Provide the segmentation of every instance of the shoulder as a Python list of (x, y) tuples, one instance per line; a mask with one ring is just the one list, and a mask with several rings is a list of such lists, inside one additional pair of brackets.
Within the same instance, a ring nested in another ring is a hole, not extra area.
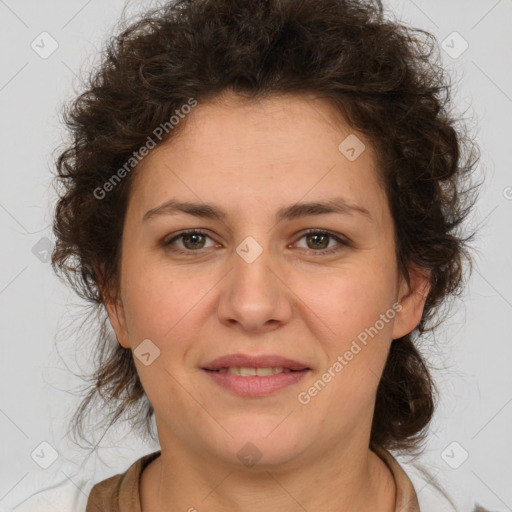
[(437, 478), (437, 472), (428, 470), (426, 465), (420, 461), (412, 461), (406, 457), (402, 456), (395, 456), (395, 460), (399, 463), (409, 478), (413, 485), (417, 496), (419, 507), (421, 512), (491, 512), (476, 503), (474, 499), (464, 492)]
[(112, 467), (80, 468), (73, 464), (63, 464), (53, 470), (48, 470), (43, 473), (33, 473), (17, 485), (2, 502), (2, 512), (75, 512), (86, 511), (89, 502), (103, 510), (112, 510), (112, 504), (123, 495), (130, 495), (134, 492), (138, 492), (137, 486), (140, 473), (144, 466), (159, 455), (160, 451), (145, 455), (133, 462), (128, 469), (120, 462), (112, 477)]
[(42, 479), (38, 478), (29, 479), (11, 498), (7, 510), (14, 512), (40, 512), (71, 511), (80, 511), (85, 510), (88, 496), (92, 485), (85, 477), (76, 476), (68, 477), (62, 474), (62, 477), (50, 484), (47, 482), (43, 483)]

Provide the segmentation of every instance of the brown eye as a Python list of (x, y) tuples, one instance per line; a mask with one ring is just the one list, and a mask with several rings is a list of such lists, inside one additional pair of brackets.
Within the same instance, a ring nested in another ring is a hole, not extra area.
[(306, 239), (312, 243), (313, 247), (310, 248), (317, 249), (326, 249), (329, 244), (329, 235), (317, 233), (312, 233), (314, 234), (310, 234), (306, 235)]
[[(170, 239), (163, 242), (165, 247), (166, 247), (173, 251), (181, 253), (196, 252), (205, 248), (205, 240), (210, 237), (205, 232), (198, 230), (190, 230), (182, 232)], [(175, 242), (181, 240), (182, 246), (174, 247)]]
[(187, 234), (180, 236), (183, 241), (183, 245), (188, 249), (198, 249), (203, 248), (204, 242), (204, 235), (195, 233), (190, 233), (192, 234)]
[[(310, 252), (320, 254), (328, 254), (336, 252), (349, 245), (349, 242), (336, 235), (328, 231), (324, 231), (312, 229), (306, 232), (300, 239), (306, 239), (307, 248)], [(328, 249), (331, 239), (338, 243)]]
[[(306, 239), (306, 248), (307, 252), (317, 255), (321, 255), (334, 253), (350, 245), (349, 242), (337, 235), (328, 231), (324, 231), (315, 229), (311, 229), (302, 235), (299, 240)], [(205, 244), (207, 239), (213, 240), (206, 232), (199, 230), (188, 230), (180, 233), (168, 240), (163, 242), (163, 245), (171, 251), (181, 254), (192, 254), (208, 248)], [(178, 241), (181, 241), (181, 245), (176, 245)], [(332, 241), (337, 242), (331, 246)]]

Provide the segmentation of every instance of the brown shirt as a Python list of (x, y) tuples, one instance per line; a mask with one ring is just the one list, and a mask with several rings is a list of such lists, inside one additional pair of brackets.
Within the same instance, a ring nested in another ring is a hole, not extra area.
[[(94, 485), (89, 495), (86, 512), (141, 512), (140, 493), (140, 479), (143, 469), (152, 461), (160, 455), (160, 450), (142, 457), (133, 463), (125, 473), (113, 476)], [(395, 512), (420, 512), (417, 497), (412, 483), (400, 465), (388, 451), (381, 449), (374, 450), (389, 467), (395, 480), (397, 490)]]

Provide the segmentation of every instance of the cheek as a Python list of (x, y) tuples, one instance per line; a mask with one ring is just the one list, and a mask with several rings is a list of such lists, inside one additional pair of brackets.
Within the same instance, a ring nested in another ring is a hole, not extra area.
[(129, 337), (135, 345), (145, 338), (154, 339), (161, 342), (179, 328), (181, 321), (200, 299), (205, 293), (206, 287), (202, 285), (194, 275), (188, 274), (188, 279), (183, 279), (178, 270), (168, 268), (163, 265), (153, 265), (148, 262), (139, 264), (135, 261), (131, 265), (129, 261), (125, 266), (123, 296), (123, 301)]
[[(182, 362), (189, 349), (194, 332), (193, 325), (201, 304), (201, 300), (209, 289), (205, 279), (201, 280), (191, 275), (187, 279), (174, 269), (173, 272), (163, 266), (145, 264), (147, 266), (126, 263), (123, 299), (128, 335), (134, 352), (134, 361), (143, 387), (151, 403), (155, 404), (164, 403), (180, 409), (190, 407), (190, 398), (178, 383), (184, 381)], [(148, 338), (158, 349), (149, 344), (151, 362), (147, 365), (138, 359), (136, 350), (140, 343)]]
[(353, 273), (324, 280), (324, 294), (315, 294), (310, 290), (304, 301), (315, 314), (310, 313), (310, 321), (317, 326), (317, 336), (318, 350), (324, 354), (323, 363), (318, 376), (311, 388), (301, 390), (311, 397), (311, 404), (320, 411), (329, 410), (343, 410), (346, 415), (338, 420), (345, 422), (352, 418), (356, 421), (365, 409), (371, 408), (390, 346), (393, 321), (397, 311), (393, 307), (393, 283), (386, 278), (379, 280), (377, 274), (371, 272)]
[(319, 340), (326, 355), (327, 366), (332, 365), (340, 355), (345, 355), (352, 371), (364, 367), (369, 368), (378, 375), (383, 367), (391, 339), (394, 318), (397, 312), (395, 298), (395, 274), (388, 269), (393, 267), (391, 262), (387, 265), (374, 262), (374, 264), (334, 270), (322, 275), (316, 275), (314, 279), (308, 278), (297, 289), (297, 294), (307, 307), (303, 309), (302, 315), (310, 321), (315, 327), (311, 329)]

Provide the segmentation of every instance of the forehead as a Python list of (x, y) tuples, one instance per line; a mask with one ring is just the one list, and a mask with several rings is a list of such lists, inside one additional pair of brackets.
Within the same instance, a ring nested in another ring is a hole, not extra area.
[[(349, 202), (374, 210), (374, 215), (379, 216), (378, 208), (385, 196), (378, 183), (374, 149), (348, 125), (327, 101), (305, 96), (282, 96), (248, 101), (228, 94), (211, 101), (198, 104), (186, 117), (185, 122), (176, 135), (153, 150), (138, 166), (130, 200), (138, 211), (154, 208), (172, 197), (187, 201), (223, 204), (227, 213), (235, 213), (242, 206), (256, 210), (268, 209), (279, 210), (282, 206), (304, 201), (311, 202), (333, 197), (343, 197)], [(345, 140), (361, 143), (356, 149), (360, 154), (352, 161), (341, 150)]]

